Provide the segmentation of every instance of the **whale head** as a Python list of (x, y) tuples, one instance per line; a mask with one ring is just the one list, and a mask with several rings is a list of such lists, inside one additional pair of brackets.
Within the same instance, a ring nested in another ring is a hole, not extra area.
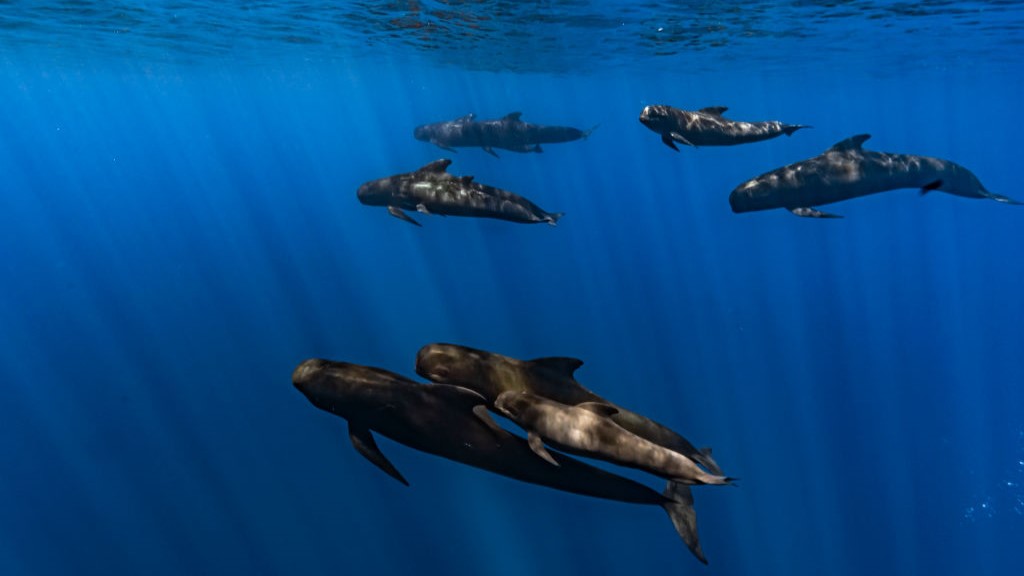
[(370, 181), (363, 184), (357, 189), (357, 198), (363, 205), (380, 206), (388, 205), (393, 196), (396, 185), (393, 178), (389, 177)]
[(779, 202), (779, 192), (777, 186), (773, 185), (771, 180), (760, 177), (748, 181), (738, 186), (730, 193), (729, 202), (734, 213), (739, 213), (783, 207)]
[(670, 107), (663, 105), (650, 105), (644, 107), (639, 117), (639, 121), (654, 132), (663, 133), (676, 129), (674, 122), (674, 118)]
[(492, 401), (503, 391), (514, 384), (500, 368), (506, 364), (500, 361), (506, 357), (479, 350), (454, 344), (434, 343), (422, 347), (417, 354), (415, 370), (417, 374), (435, 383), (451, 384), (471, 389)]
[(433, 137), (433, 132), (432, 125), (423, 125), (417, 126), (414, 130), (413, 135), (416, 140), (425, 142), (430, 141)]
[(292, 376), (293, 385), (316, 407), (345, 418), (365, 412), (366, 406), (380, 406), (379, 398), (389, 396), (395, 384), (410, 384), (410, 381), (399, 375), (381, 369), (349, 363), (314, 358), (302, 362), (294, 370)]
[(504, 416), (514, 420), (520, 418), (531, 403), (531, 395), (529, 393), (520, 391), (507, 391), (500, 394), (494, 402), (495, 410)]

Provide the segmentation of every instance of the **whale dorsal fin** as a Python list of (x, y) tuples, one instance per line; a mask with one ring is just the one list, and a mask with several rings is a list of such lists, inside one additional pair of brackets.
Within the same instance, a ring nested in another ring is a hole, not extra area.
[(702, 113), (714, 116), (722, 116), (728, 109), (728, 107), (722, 106), (714, 106), (710, 107), (706, 107), (697, 111)]
[(440, 159), (429, 163), (418, 169), (417, 172), (426, 172), (441, 173), (446, 172), (447, 167), (453, 162), (449, 159)]
[(474, 178), (474, 176), (470, 175), (466, 175), (461, 177), (460, 176), (460, 180), (463, 185), (469, 185), (473, 182)]
[(584, 409), (604, 417), (610, 417), (618, 413), (618, 409), (611, 405), (599, 402), (586, 402), (576, 405), (576, 407)]
[(520, 116), (521, 118), (522, 112), (513, 112), (508, 114), (502, 118), (502, 120), (513, 121), (520, 121)]
[(453, 121), (454, 122), (471, 122), (475, 119), (475, 115), (474, 113), (470, 113), (466, 115), (458, 118)]
[(867, 140), (871, 138), (871, 134), (859, 134), (841, 141), (831, 147), (826, 151), (837, 151), (858, 150), (862, 150), (862, 144)]
[(358, 452), (372, 463), (403, 484), (409, 487), (409, 483), (379, 449), (370, 430), (363, 426), (357, 425), (350, 421), (349, 424), (349, 436), (353, 446)]
[(543, 368), (564, 377), (573, 378), (574, 372), (583, 365), (583, 361), (579, 359), (570, 357), (544, 357), (527, 361), (531, 366), (536, 367)]

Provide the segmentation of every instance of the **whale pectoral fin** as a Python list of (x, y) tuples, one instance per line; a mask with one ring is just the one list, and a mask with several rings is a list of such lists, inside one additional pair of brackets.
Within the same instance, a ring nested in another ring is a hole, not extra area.
[(691, 146), (696, 148), (696, 145), (695, 145), (684, 137), (684, 136), (677, 132), (671, 132), (670, 135), (672, 139), (685, 145)]
[(508, 433), (505, 429), (500, 426), (494, 421), (485, 405), (481, 404), (473, 407), (472, 411), (477, 418), (493, 433), (499, 445)]
[(542, 438), (534, 432), (528, 432), (528, 444), (533, 452), (554, 466), (560, 466), (558, 462), (554, 459), (544, 446)]
[(585, 402), (576, 405), (576, 407), (585, 409), (601, 416), (608, 417), (613, 416), (620, 412), (617, 408), (608, 404), (599, 402)]
[(939, 189), (943, 182), (941, 179), (928, 183), (921, 187), (920, 191), (920, 195), (924, 195), (931, 191)]
[(409, 216), (399, 208), (395, 206), (389, 206), (388, 209), (389, 214), (397, 218), (410, 223), (417, 226), (422, 227), (422, 225), (418, 222)]
[(455, 153), (458, 151), (451, 147), (446, 145), (439, 141), (435, 139), (431, 139), (430, 142), (441, 149)]
[(483, 150), (496, 158), (500, 158), (500, 156), (496, 154), (492, 148), (488, 146), (484, 146), (486, 147), (482, 147)]
[(668, 133), (663, 133), (661, 137), (662, 142), (669, 147), (676, 151), (680, 151), (679, 150), (672, 138)]
[(812, 218), (830, 218), (834, 219), (839, 218), (843, 218), (843, 216), (824, 212), (808, 207), (800, 207), (796, 208), (791, 208), (788, 210), (796, 216)]
[(541, 153), (544, 151), (543, 150), (540, 144), (536, 144), (530, 151), (537, 153)]
[(583, 361), (579, 359), (570, 357), (543, 357), (526, 362), (533, 367), (540, 368), (553, 372), (560, 376), (568, 378), (573, 378), (574, 372), (583, 365)]
[(700, 562), (707, 564), (708, 562), (701, 548), (698, 535), (696, 514), (694, 509), (691, 488), (687, 485), (669, 481), (663, 494), (666, 501), (663, 505), (671, 520), (678, 534), (689, 549)]
[(426, 215), (431, 215), (431, 213), (422, 202), (421, 204), (417, 204), (416, 209), (419, 212)]
[(364, 427), (358, 426), (349, 421), (349, 436), (352, 444), (356, 451), (389, 475), (403, 484), (409, 487), (409, 483), (379, 449), (370, 430)]

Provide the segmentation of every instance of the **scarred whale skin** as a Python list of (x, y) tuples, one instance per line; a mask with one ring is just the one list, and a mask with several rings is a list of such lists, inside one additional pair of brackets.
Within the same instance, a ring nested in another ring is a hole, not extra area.
[(383, 369), (320, 359), (310, 359), (301, 363), (293, 372), (292, 383), (313, 405), (348, 421), (350, 441), (358, 452), (398, 481), (408, 485), (407, 481), (378, 448), (371, 432), (376, 432), (408, 447), (514, 479), (576, 494), (629, 503), (661, 506), (666, 511), (680, 536), (701, 562), (707, 562), (697, 542), (692, 498), (688, 492), (677, 493), (671, 481), (662, 495), (644, 485), (558, 453), (552, 454), (559, 466), (554, 466), (537, 457), (524, 439), (503, 429), (487, 416), (480, 395), (461, 387), (435, 384), (421, 384)]
[(414, 128), (414, 137), (418, 140), (431, 143), (443, 149), (454, 152), (456, 147), (479, 147), (496, 157), (495, 147), (521, 153), (542, 152), (541, 144), (568, 142), (587, 138), (593, 130), (581, 130), (576, 128), (563, 126), (546, 126), (522, 122), (520, 112), (513, 112), (499, 119), (477, 121), (474, 114), (470, 114), (454, 120), (422, 125)]
[(1008, 204), (1021, 204), (1016, 200), (989, 192), (971, 171), (951, 161), (924, 156), (878, 152), (863, 149), (863, 143), (871, 137), (867, 134), (861, 134), (840, 141), (818, 156), (776, 169), (741, 184), (731, 192), (729, 199), (733, 212), (738, 213), (783, 208), (801, 217), (836, 218), (840, 216), (816, 210), (812, 207), (833, 203), (896, 189), (919, 188), (922, 194), (935, 190), (970, 198), (985, 198)]
[(422, 213), (449, 216), (485, 217), (521, 223), (547, 223), (554, 226), (564, 213), (550, 213), (523, 197), (511, 192), (475, 182), (472, 176), (457, 177), (447, 172), (451, 159), (441, 159), (430, 163), (413, 172), (399, 174), (364, 183), (357, 189), (357, 197), (362, 204), (373, 206), (386, 206), (391, 215), (420, 227), (418, 222), (406, 214), (402, 210), (416, 210)]
[(735, 145), (762, 141), (778, 137), (783, 134), (790, 135), (797, 130), (810, 127), (805, 125), (789, 124), (778, 121), (748, 122), (730, 120), (724, 117), (727, 107), (721, 106), (706, 107), (696, 111), (681, 110), (667, 105), (649, 105), (642, 110), (639, 120), (651, 130), (661, 135), (663, 143), (678, 152), (677, 142), (693, 147)]

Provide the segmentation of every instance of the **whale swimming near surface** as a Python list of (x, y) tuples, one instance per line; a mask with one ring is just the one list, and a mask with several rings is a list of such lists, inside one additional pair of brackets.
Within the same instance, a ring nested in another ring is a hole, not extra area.
[(678, 151), (677, 142), (690, 146), (724, 146), (756, 142), (774, 138), (783, 134), (790, 135), (797, 130), (811, 127), (806, 125), (788, 124), (779, 121), (745, 122), (726, 119), (723, 114), (729, 109), (723, 106), (706, 107), (696, 111), (687, 111), (664, 105), (649, 105), (642, 110), (639, 120), (651, 130), (661, 135), (662, 142), (674, 150)]
[(500, 427), (489, 417), (480, 395), (461, 387), (439, 384), (421, 384), (394, 373), (378, 368), (311, 358), (301, 363), (292, 374), (293, 385), (315, 406), (346, 420), (352, 446), (372, 463), (403, 484), (409, 483), (377, 446), (373, 432), (417, 450), (518, 480), (576, 494), (629, 503), (660, 506), (668, 514), (678, 534), (701, 562), (707, 563), (697, 539), (692, 497), (688, 491), (677, 491), (678, 485), (670, 482), (662, 495), (640, 483), (587, 464), (563, 454), (551, 454), (558, 465), (554, 466), (538, 458), (522, 438)]
[(776, 169), (741, 184), (731, 192), (729, 199), (733, 212), (738, 213), (783, 208), (800, 217), (825, 218), (838, 218), (842, 216), (821, 212), (813, 207), (897, 189), (918, 188), (922, 195), (935, 190), (965, 197), (990, 199), (1002, 203), (1019, 205), (1021, 202), (988, 191), (971, 171), (951, 161), (924, 156), (878, 152), (863, 149), (863, 143), (870, 138), (870, 134), (860, 134), (840, 141), (818, 156)]
[(699, 449), (678, 433), (646, 417), (614, 404), (581, 385), (574, 377), (575, 371), (583, 365), (583, 361), (575, 358), (551, 357), (524, 361), (495, 353), (454, 344), (434, 343), (422, 347), (418, 352), (415, 367), (417, 374), (434, 382), (452, 384), (471, 389), (486, 398), (491, 408), (500, 394), (509, 391), (526, 391), (551, 400), (571, 405), (592, 402), (613, 406), (617, 411), (610, 419), (630, 432), (654, 443), (680, 453), (702, 465), (715, 475), (724, 475), (708, 448)]
[(571, 127), (530, 124), (521, 120), (521, 112), (513, 112), (499, 119), (477, 121), (472, 113), (454, 120), (423, 125), (414, 128), (414, 137), (418, 140), (431, 143), (443, 149), (454, 152), (456, 147), (479, 147), (491, 155), (498, 157), (493, 149), (498, 148), (523, 153), (542, 152), (541, 144), (560, 143), (587, 138), (596, 127), (589, 130), (582, 130)]
[(554, 226), (564, 213), (549, 213), (523, 197), (511, 192), (475, 182), (472, 176), (453, 176), (446, 171), (452, 160), (441, 159), (430, 163), (413, 172), (399, 174), (364, 183), (357, 189), (357, 197), (362, 204), (374, 206), (386, 206), (391, 215), (417, 226), (422, 226), (402, 210), (416, 210), (424, 214), (430, 214), (492, 218), (521, 223), (547, 223)]
[(731, 478), (709, 474), (684, 455), (656, 444), (626, 430), (610, 419), (618, 410), (608, 404), (587, 402), (572, 406), (555, 401), (524, 391), (509, 391), (501, 394), (494, 403), (496, 410), (528, 432), (528, 443), (535, 453), (553, 465), (558, 465), (543, 446), (545, 441), (568, 453), (600, 459), (615, 464), (635, 468), (684, 484), (731, 484)]

